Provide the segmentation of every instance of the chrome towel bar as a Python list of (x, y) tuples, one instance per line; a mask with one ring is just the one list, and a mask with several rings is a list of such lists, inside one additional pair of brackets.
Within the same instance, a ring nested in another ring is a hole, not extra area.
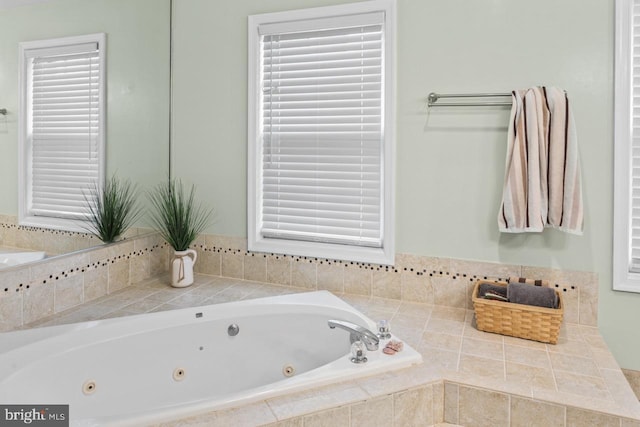
[(433, 92), (427, 96), (427, 107), (442, 107), (465, 106), (511, 106), (512, 102), (502, 101), (489, 101), (485, 100), (454, 102), (437, 102), (442, 98), (483, 98), (506, 97), (511, 97), (511, 93), (487, 93), (465, 94), (440, 94)]

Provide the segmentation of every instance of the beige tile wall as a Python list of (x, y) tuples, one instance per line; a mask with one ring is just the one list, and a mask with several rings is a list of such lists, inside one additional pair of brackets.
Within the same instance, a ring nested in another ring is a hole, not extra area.
[[(563, 293), (565, 304), (565, 321), (592, 326), (597, 325), (597, 294), (598, 281), (596, 273), (563, 271), (544, 268), (398, 254), (395, 266), (388, 266), (273, 254), (257, 253), (246, 251), (246, 239), (202, 234), (193, 246), (199, 254), (194, 270), (199, 273), (321, 290), (326, 290), (461, 308), (472, 309), (471, 292), (476, 279), (505, 279), (510, 276), (523, 276), (548, 280)], [(129, 239), (109, 246), (59, 257), (29, 267), (0, 271), (0, 330), (6, 331), (91, 300), (167, 270), (170, 248), (158, 238), (141, 237)], [(32, 233), (7, 223), (7, 217), (0, 217), (0, 238), (5, 242), (23, 232)]]
[(597, 274), (592, 272), (568, 271), (545, 268), (401, 254), (396, 255), (395, 266), (390, 266), (274, 254), (265, 254), (246, 251), (246, 239), (209, 235), (202, 235), (192, 247), (198, 251), (199, 259), (195, 266), (196, 272), (206, 274), (321, 290), (372, 296), (461, 308), (473, 309), (471, 297), (474, 284), (478, 279), (505, 280), (511, 276), (524, 277), (547, 280), (564, 295), (564, 318), (567, 322), (593, 326), (597, 326), (598, 282)]
[(622, 371), (627, 380), (634, 392), (637, 398), (640, 400), (640, 371), (626, 369), (622, 369)]
[(466, 426), (490, 427), (509, 426), (546, 427), (595, 426), (640, 426), (640, 421), (625, 418), (548, 402), (541, 400), (527, 398), (453, 383), (445, 382), (444, 393), (444, 422)]
[[(293, 427), (297, 426), (332, 427), (348, 426), (353, 427), (423, 427), (442, 422), (442, 383), (435, 383), (378, 397), (371, 398), (365, 395), (354, 394), (347, 384), (333, 386), (329, 386), (332, 390), (339, 386), (345, 388), (343, 395), (346, 399), (340, 399), (340, 394), (319, 395), (315, 393), (307, 398), (300, 400), (295, 404), (285, 397), (272, 399), (243, 407), (225, 411), (218, 411), (163, 424), (162, 426), (174, 426), (197, 425), (212, 427), (235, 425), (268, 425), (272, 427)], [(319, 402), (324, 405), (324, 409), (316, 410)], [(250, 420), (243, 424), (242, 420)]]
[(54, 257), (29, 265), (0, 270), (0, 332), (19, 328), (25, 324), (33, 322), (123, 288), (137, 281), (144, 280), (161, 269), (165, 269), (168, 262), (168, 251), (167, 246), (158, 235), (149, 235), (141, 237), (136, 237), (112, 244), (71, 254)]
[[(593, 426), (640, 427), (640, 421), (519, 396), (443, 381), (394, 392), (382, 396), (368, 397), (352, 393), (348, 384), (327, 386), (333, 390), (340, 387), (345, 389), (344, 393), (314, 393), (305, 398), (297, 397), (293, 400), (285, 396), (229, 410), (216, 411), (173, 422), (162, 423), (162, 426), (206, 425), (211, 427), (233, 425), (266, 425), (270, 427), (322, 426), (333, 427), (421, 427), (447, 423), (451, 425), (482, 427), (506, 427), (513, 426), (542, 427), (572, 427)], [(325, 407), (318, 409), (319, 401)]]

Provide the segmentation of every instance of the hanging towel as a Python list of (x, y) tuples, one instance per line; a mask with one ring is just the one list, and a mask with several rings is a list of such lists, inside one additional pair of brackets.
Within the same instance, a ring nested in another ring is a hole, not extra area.
[(498, 218), (499, 227), (501, 232), (540, 232), (546, 227), (551, 227), (575, 234), (582, 234), (583, 224), (583, 211), (577, 143), (573, 118), (569, 108), (569, 102), (564, 91), (553, 87), (536, 87), (526, 90), (512, 91), (513, 104), (510, 116), (503, 197)]

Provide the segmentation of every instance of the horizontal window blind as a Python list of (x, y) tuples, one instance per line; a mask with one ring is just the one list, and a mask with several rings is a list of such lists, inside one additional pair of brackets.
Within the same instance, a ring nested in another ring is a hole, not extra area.
[(382, 247), (382, 225), (383, 199), (382, 195), (383, 157), (383, 99), (384, 87), (383, 16), (379, 14), (363, 14), (361, 19), (357, 16), (349, 16), (343, 27), (320, 28), (325, 22), (302, 22), (286, 26), (287, 32), (277, 33), (277, 27), (260, 28), (262, 61), (261, 80), (263, 93), (261, 122), (262, 166), (261, 235), (265, 237), (377, 247)]
[(29, 121), (28, 140), (31, 145), (31, 190), (30, 211), (31, 215), (82, 219), (86, 204), (83, 192), (99, 182), (100, 150), (100, 64), (99, 47), (96, 42), (76, 45), (42, 49), (35, 49), (27, 54), (29, 58), (28, 72), (30, 88), (28, 107)]
[(631, 57), (632, 63), (632, 115), (631, 119), (633, 131), (632, 130), (631, 165), (631, 234), (630, 238), (631, 254), (630, 272), (640, 272), (640, 0), (633, 0), (632, 48), (633, 50)]

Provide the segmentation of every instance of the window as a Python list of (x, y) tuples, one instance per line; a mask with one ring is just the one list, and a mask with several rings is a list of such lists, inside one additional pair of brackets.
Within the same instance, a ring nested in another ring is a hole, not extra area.
[(614, 219), (613, 286), (614, 290), (640, 292), (640, 0), (616, 0), (615, 108), (614, 193)]
[(249, 20), (249, 91), (248, 240), (249, 250), (388, 264), (394, 262), (393, 184), (394, 150), (394, 1), (386, 0), (365, 2), (336, 6), (251, 16)]
[(77, 220), (83, 218), (85, 202), (84, 193), (94, 184), (102, 185), (104, 178), (104, 71), (105, 34), (90, 35), (20, 43), (20, 59), (19, 188), (19, 223), (23, 225), (49, 227), (68, 230), (83, 231)]

